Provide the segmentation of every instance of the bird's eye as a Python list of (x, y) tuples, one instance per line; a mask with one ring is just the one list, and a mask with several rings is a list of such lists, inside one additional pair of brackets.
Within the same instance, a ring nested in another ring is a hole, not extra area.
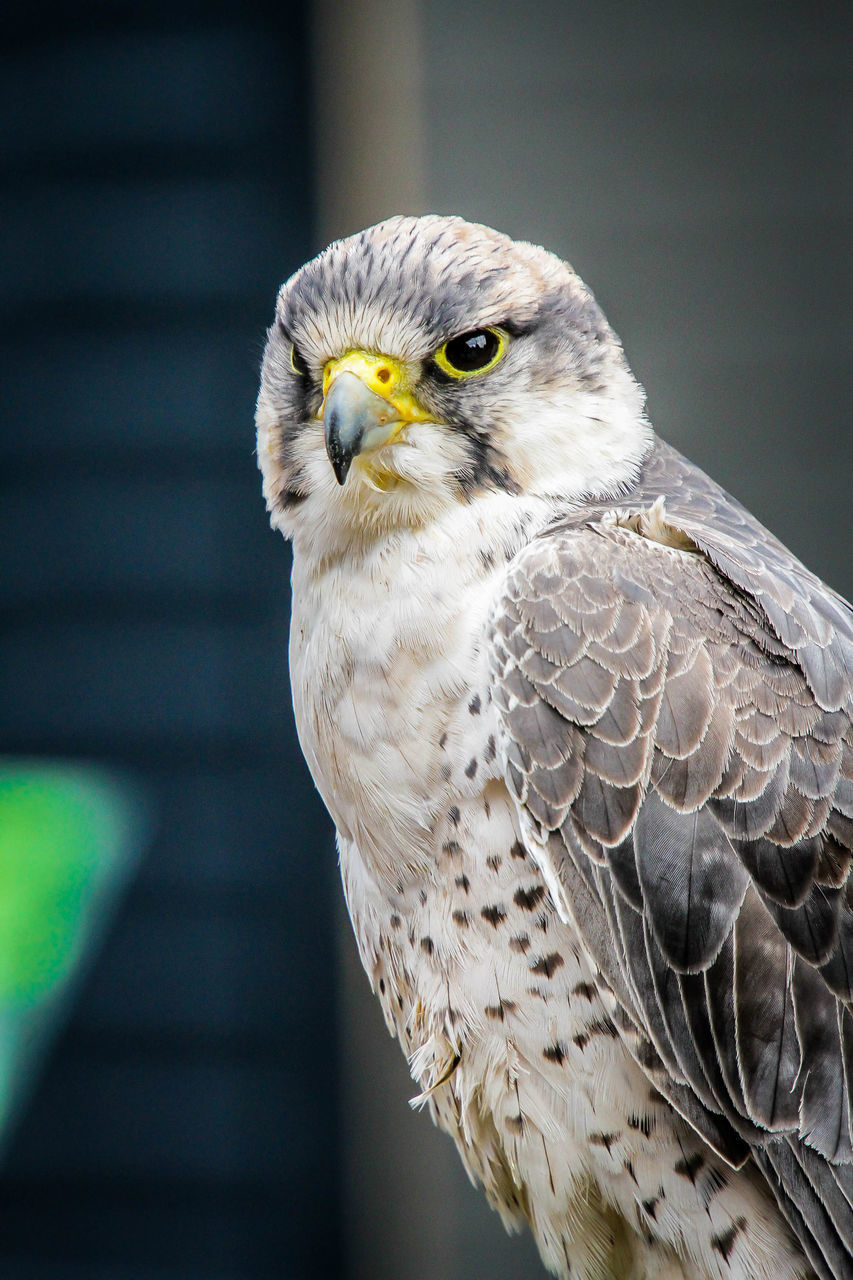
[(470, 331), (451, 339), (440, 347), (434, 356), (435, 363), (448, 376), (458, 379), (485, 372), (497, 364), (505, 352), (507, 341), (507, 334), (501, 329), (489, 327)]
[(293, 371), (300, 377), (307, 377), (309, 373), (308, 365), (294, 344), (291, 344), (290, 353), (290, 364)]

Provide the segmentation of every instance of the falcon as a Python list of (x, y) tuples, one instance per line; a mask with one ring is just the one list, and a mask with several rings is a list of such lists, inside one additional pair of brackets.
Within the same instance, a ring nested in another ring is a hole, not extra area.
[(552, 253), (454, 217), (396, 217), (332, 245), (282, 286), (266, 349), (257, 412), (259, 462), (271, 521), (293, 544), (290, 658), (294, 711), (303, 752), (336, 827), (343, 884), (362, 962), (433, 1120), (452, 1136), (465, 1166), (510, 1230), (529, 1224), (547, 1268), (564, 1280), (827, 1280), (853, 1276), (853, 1144), (851, 1138), (853, 951), (853, 612), (736, 501), (654, 434), (620, 344), (582, 280)]

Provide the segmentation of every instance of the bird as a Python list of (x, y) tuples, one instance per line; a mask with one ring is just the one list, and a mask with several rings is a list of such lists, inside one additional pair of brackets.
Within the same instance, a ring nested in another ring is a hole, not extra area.
[(853, 1276), (853, 877), (853, 611), (738, 502), (655, 433), (620, 341), (580, 277), (554, 253), (455, 216), (399, 216), (332, 244), (282, 285), (265, 347), (256, 416), (258, 461), (271, 522), (292, 543), (291, 682), (296, 729), (311, 775), (334, 822), (343, 886), (361, 961), (418, 1088), (416, 1102), (452, 1137), (466, 1170), (511, 1231), (530, 1227), (546, 1269), (565, 1280), (836, 1280)]

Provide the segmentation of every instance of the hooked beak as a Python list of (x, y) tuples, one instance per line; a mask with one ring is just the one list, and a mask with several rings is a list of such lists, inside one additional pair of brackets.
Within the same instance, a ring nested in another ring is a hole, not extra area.
[(367, 448), (376, 448), (388, 442), (402, 423), (393, 405), (387, 400), (371, 391), (354, 373), (346, 371), (338, 375), (327, 394), (324, 407), (325, 444), (338, 484), (344, 485), (354, 457)]
[(354, 459), (361, 453), (378, 449), (391, 442), (409, 422), (429, 420), (430, 416), (407, 390), (405, 370), (399, 361), (356, 351), (328, 363), (324, 375), (325, 397), (322, 410), (326, 449), (338, 483), (344, 485)]

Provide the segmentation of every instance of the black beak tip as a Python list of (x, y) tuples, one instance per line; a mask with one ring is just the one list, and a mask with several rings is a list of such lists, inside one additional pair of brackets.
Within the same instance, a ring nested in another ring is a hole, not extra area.
[(353, 458), (339, 455), (331, 457), (332, 467), (337, 481), (340, 486), (344, 485), (350, 470), (352, 459)]
[(346, 447), (342, 437), (341, 424), (337, 412), (330, 406), (327, 411), (325, 427), (325, 440), (327, 453), (337, 481), (340, 486), (344, 485), (348, 475), (354, 455), (354, 451)]

